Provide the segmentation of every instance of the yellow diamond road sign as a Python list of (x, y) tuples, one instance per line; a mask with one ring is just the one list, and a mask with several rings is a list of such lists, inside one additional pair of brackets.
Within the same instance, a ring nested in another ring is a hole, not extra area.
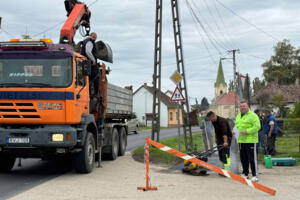
[(177, 71), (175, 71), (170, 78), (176, 85), (182, 80), (182, 78), (181, 74)]

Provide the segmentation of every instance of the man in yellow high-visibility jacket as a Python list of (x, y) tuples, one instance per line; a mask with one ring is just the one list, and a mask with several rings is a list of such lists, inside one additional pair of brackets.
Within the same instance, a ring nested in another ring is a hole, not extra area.
[[(247, 102), (243, 101), (240, 105), (240, 112), (237, 116), (235, 122), (235, 128), (237, 128), (239, 133), (238, 143), (240, 148), (240, 159), (242, 164), (243, 170), (243, 174), (242, 176), (249, 179), (249, 163), (251, 167), (252, 177), (251, 181), (258, 181), (257, 163), (257, 159), (256, 146), (258, 142), (258, 132), (260, 128), (260, 122), (258, 116), (253, 112), (249, 109)], [(235, 134), (234, 132), (233, 130), (233, 134)]]

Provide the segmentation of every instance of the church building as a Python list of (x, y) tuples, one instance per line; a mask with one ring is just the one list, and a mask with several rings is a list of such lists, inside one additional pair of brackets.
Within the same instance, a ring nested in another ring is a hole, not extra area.
[(214, 85), (215, 91), (215, 96), (209, 108), (209, 111), (213, 111), (214, 112), (221, 117), (234, 119), (235, 117), (235, 104), (238, 103), (240, 98), (238, 94), (237, 94), (233, 91), (231, 91), (227, 93), (227, 85), (225, 81), (223, 69), (221, 60), (220, 58), (216, 81)]

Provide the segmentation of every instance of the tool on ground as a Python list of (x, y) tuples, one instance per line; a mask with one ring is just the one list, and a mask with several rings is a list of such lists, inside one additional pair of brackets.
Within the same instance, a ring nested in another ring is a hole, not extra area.
[(178, 151), (154, 141), (149, 139), (147, 136), (145, 139), (146, 143), (150, 144), (159, 149), (175, 156), (191, 162), (197, 165), (205, 168), (218, 173), (219, 174), (239, 182), (245, 184), (249, 186), (267, 193), (271, 195), (275, 195), (276, 191), (276, 190), (273, 189), (242, 177), (238, 175), (231, 172), (227, 171), (198, 159), (190, 156), (184, 153)]
[[(191, 162), (187, 160), (184, 160), (184, 167), (182, 170), (183, 173), (188, 173), (197, 176), (201, 176), (208, 175), (207, 173), (207, 169), (203, 167)], [(205, 162), (207, 162), (209, 157), (219, 149), (219, 150), (224, 148), (224, 146), (220, 145), (218, 146), (216, 146), (211, 149), (206, 150), (208, 151), (200, 152), (200, 153), (195, 151), (195, 152), (187, 154), (190, 156), (196, 158)], [(230, 163), (229, 165), (229, 170), (230, 168)]]

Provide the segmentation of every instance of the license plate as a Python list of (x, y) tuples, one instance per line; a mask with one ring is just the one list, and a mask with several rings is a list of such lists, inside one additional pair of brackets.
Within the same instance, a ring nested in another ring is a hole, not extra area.
[(7, 143), (18, 144), (22, 144), (31, 142), (30, 141), (30, 139), (28, 138), (7, 138)]

